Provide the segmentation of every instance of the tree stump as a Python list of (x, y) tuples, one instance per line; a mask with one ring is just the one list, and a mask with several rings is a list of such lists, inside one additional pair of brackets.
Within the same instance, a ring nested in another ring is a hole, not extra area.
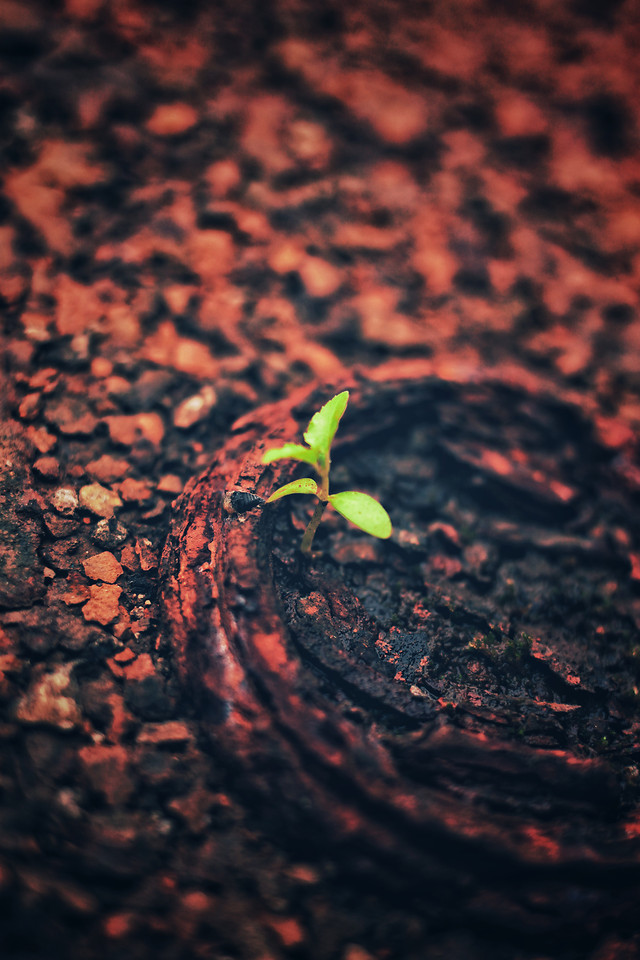
[(433, 927), (457, 930), (459, 956), (529, 956), (528, 949), (574, 957), (608, 924), (632, 931), (640, 883), (638, 823), (638, 651), (634, 634), (639, 611), (634, 553), (638, 544), (635, 474), (599, 442), (586, 413), (543, 387), (496, 381), (458, 383), (418, 376), (375, 383), (357, 379), (334, 446), (338, 480), (374, 493), (390, 510), (395, 528), (391, 541), (373, 541), (330, 514), (318, 533), (319, 556), (306, 561), (296, 549), (308, 504), (259, 505), (241, 496), (239, 513), (228, 495), (240, 491), (263, 498), (300, 469), (285, 460), (263, 467), (260, 454), (274, 441), (297, 439), (324, 396), (316, 388), (242, 417), (209, 469), (189, 484), (181, 498), (163, 559), (165, 612), (183, 680), (194, 697), (199, 722), (225, 760), (257, 823), (286, 850), (304, 850), (307, 861), (331, 854), (338, 883), (362, 885), (381, 904), (400, 904), (423, 932)]

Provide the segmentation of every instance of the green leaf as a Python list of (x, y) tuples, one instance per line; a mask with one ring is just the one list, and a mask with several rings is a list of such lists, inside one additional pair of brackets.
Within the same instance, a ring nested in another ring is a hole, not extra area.
[(320, 410), (312, 416), (303, 438), (316, 453), (317, 459), (324, 463), (327, 457), (339, 423), (347, 405), (349, 397), (349, 391), (344, 391), (335, 396), (322, 406)]
[(379, 502), (367, 494), (354, 491), (347, 491), (331, 495), (328, 500), (336, 510), (348, 520), (368, 533), (379, 538), (386, 539), (392, 534), (392, 525), (389, 515)]
[(270, 448), (266, 450), (262, 457), (262, 463), (267, 464), (279, 459), (287, 458), (294, 459), (309, 463), (315, 465), (317, 457), (314, 451), (300, 444), (291, 443), (287, 443), (279, 448)]
[(293, 494), (315, 494), (317, 491), (317, 482), (311, 478), (303, 478), (291, 482), (275, 490), (266, 501), (268, 503), (275, 501), (283, 497)]

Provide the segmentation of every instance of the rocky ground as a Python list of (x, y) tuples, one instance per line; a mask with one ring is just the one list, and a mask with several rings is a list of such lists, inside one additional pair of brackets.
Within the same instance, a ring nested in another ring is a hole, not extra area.
[[(530, 2), (519, 8), (484, 2), (317, 4), (286, 0), (205, 3), (0, 0), (0, 296), (4, 316), (0, 499), (0, 786), (0, 938), (10, 958), (206, 958), (378, 960), (428, 957), (629, 960), (640, 952), (637, 928), (614, 918), (590, 932), (589, 943), (490, 944), (394, 894), (368, 890), (364, 865), (349, 882), (308, 836), (281, 837), (264, 829), (228, 758), (217, 757), (178, 670), (161, 601), (165, 585), (159, 564), (178, 496), (227, 442), (239, 417), (317, 381), (329, 396), (351, 380), (434, 376), (455, 384), (494, 376), (520, 390), (549, 393), (581, 410), (630, 499), (612, 526), (629, 616), (637, 632), (640, 557), (632, 528), (640, 482), (637, 439), (640, 422), (640, 327), (637, 316), (640, 263), (639, 63), (640, 23), (634, 2)], [(638, 729), (630, 705), (625, 783), (638, 776)], [(637, 812), (625, 809), (628, 843), (638, 841)], [(446, 563), (437, 576), (454, 580), (461, 569)]]

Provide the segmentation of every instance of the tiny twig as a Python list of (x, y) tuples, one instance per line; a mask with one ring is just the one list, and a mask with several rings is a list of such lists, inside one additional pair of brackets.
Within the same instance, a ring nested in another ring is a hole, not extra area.
[(310, 553), (312, 541), (328, 503), (328, 501), (319, 500), (316, 505), (313, 515), (305, 531), (300, 548), (303, 553), (308, 554)]

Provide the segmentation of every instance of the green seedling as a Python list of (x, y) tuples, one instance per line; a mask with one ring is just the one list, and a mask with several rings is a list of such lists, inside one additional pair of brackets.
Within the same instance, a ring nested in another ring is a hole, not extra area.
[(306, 555), (310, 552), (313, 539), (325, 509), (329, 504), (345, 518), (366, 532), (381, 539), (387, 539), (392, 533), (391, 521), (386, 511), (376, 499), (362, 492), (350, 491), (330, 494), (329, 480), (331, 461), (330, 450), (339, 422), (346, 408), (349, 397), (349, 391), (343, 391), (335, 396), (313, 415), (304, 434), (305, 445), (294, 443), (287, 443), (280, 447), (267, 449), (262, 458), (262, 462), (267, 464), (279, 459), (294, 459), (310, 464), (318, 474), (319, 482), (312, 478), (295, 480), (275, 490), (266, 502), (270, 503), (292, 494), (313, 494), (319, 499), (302, 540), (301, 549)]

